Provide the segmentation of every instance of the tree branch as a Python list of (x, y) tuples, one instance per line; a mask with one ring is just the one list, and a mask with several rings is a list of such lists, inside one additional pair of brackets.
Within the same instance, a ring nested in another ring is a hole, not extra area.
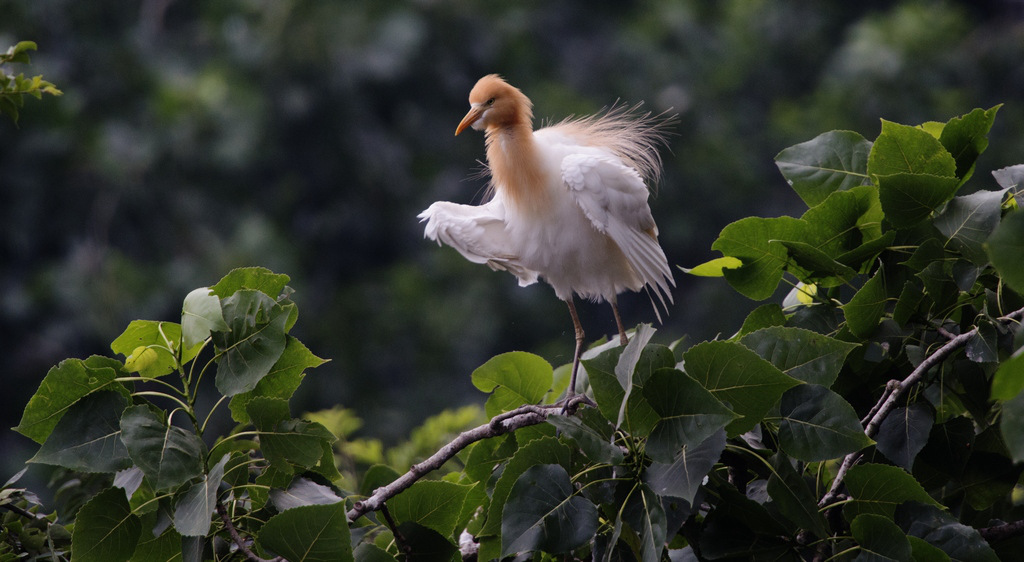
[(1024, 520), (1012, 522), (980, 529), (979, 530), (980, 535), (988, 542), (997, 542), (1024, 535)]
[(287, 562), (284, 558), (279, 556), (272, 559), (265, 559), (258, 556), (251, 550), (243, 537), (239, 534), (232, 521), (223, 503), (217, 500), (216, 506), (216, 510), (233, 540), (238, 547), (239, 551), (251, 562)]
[[(970, 330), (952, 338), (931, 355), (927, 357), (903, 381), (890, 381), (880, 399), (862, 423), (865, 423), (865, 434), (869, 437), (874, 437), (881, 425), (908, 389), (915, 385), (935, 366), (956, 350), (965, 345), (979, 331), (976, 326)], [(836, 498), (848, 471), (861, 457), (860, 452), (854, 452), (845, 457), (828, 492), (823, 496), (818, 505), (823, 507), (833, 502)], [(1024, 314), (1024, 307), (996, 320), (1003, 322), (1019, 321)]]
[[(371, 496), (354, 504), (347, 514), (348, 520), (353, 521), (370, 512), (379, 510), (385, 502), (410, 486), (428, 473), (439, 468), (463, 449), (477, 441), (506, 434), (520, 428), (543, 423), (550, 414), (560, 409), (561, 405), (526, 405), (511, 411), (500, 414), (485, 424), (461, 433), (431, 456), (422, 462), (411, 466), (407, 472), (391, 483), (375, 490)], [(573, 411), (580, 403), (586, 402), (590, 399), (581, 394), (572, 398), (568, 404), (569, 411)]]

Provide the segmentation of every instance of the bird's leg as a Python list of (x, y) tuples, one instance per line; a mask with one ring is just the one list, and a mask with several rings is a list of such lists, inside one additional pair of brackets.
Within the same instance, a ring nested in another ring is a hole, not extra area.
[(623, 346), (627, 345), (628, 341), (623, 323), (618, 309), (616, 300), (612, 299), (610, 302), (619, 333), (620, 343)]
[(566, 301), (574, 324), (575, 338), (575, 348), (571, 374), (570, 383), (566, 393), (565, 405), (563, 408), (563, 413), (568, 409), (569, 403), (576, 393), (576, 385), (581, 353), (585, 336), (584, 331), (575, 308), (572, 295)]

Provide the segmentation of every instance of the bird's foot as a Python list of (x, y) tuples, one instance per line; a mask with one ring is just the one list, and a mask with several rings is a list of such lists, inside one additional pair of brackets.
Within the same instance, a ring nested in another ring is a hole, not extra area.
[(563, 401), (562, 408), (559, 415), (573, 415), (581, 404), (596, 408), (597, 404), (585, 394), (573, 394), (575, 395), (567, 396)]

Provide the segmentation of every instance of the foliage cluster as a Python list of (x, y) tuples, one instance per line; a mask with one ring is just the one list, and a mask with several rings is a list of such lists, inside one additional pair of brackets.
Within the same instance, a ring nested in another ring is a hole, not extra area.
[[(793, 285), (792, 299), (756, 308), (732, 337), (697, 343), (657, 344), (651, 326), (640, 325), (627, 346), (604, 343), (587, 351), (583, 362), (588, 391), (597, 407), (560, 403), (567, 371), (525, 351), (497, 355), (472, 373), (472, 383), (487, 395), (485, 424), (463, 431), (432, 453), (423, 448), (399, 457), (334, 441), (354, 428), (351, 414), (336, 411), (295, 418), (288, 403), (309, 369), (324, 363), (289, 333), (298, 317), (286, 276), (258, 268), (236, 269), (212, 287), (194, 290), (183, 300), (181, 322), (134, 321), (110, 346), (122, 358), (67, 359), (48, 372), (15, 429), (41, 445), (32, 461), (106, 477), (77, 510), (42, 517), (28, 492), (8, 483), (0, 497), (8, 521), (0, 552), (9, 560), (24, 552), (80, 560), (316, 560), (477, 559), (714, 560), (728, 559), (995, 560), (1018, 547), (1023, 507), (1015, 496), (1024, 459), (1024, 364), (1020, 324), (1024, 311), (1024, 214), (1017, 210), (1024, 165), (995, 171), (996, 190), (970, 181), (998, 109), (993, 108), (913, 127), (885, 121), (874, 142), (850, 131), (833, 131), (780, 152), (775, 163), (809, 209), (800, 217), (746, 218), (726, 226), (712, 246), (724, 256), (688, 270), (693, 275), (721, 276), (742, 295), (765, 300), (783, 280)], [(438, 418), (421, 440), (441, 441), (440, 435), (480, 419), (470, 410)], [(206, 431), (212, 415), (226, 408), (236, 425), (223, 436)], [(381, 463), (340, 474), (337, 453)], [(215, 378), (218, 400), (197, 401), (203, 376)]]
[(3, 65), (11, 63), (30, 63), (28, 51), (37, 50), (37, 45), (32, 41), (21, 41), (0, 55), (0, 114), (4, 114), (17, 123), (19, 118), (19, 110), (24, 104), (24, 96), (29, 95), (41, 100), (43, 94), (58, 95), (62, 93), (54, 84), (46, 80), (40, 75), (29, 78), (25, 78), (24, 74), (12, 75), (6, 73), (3, 69)]

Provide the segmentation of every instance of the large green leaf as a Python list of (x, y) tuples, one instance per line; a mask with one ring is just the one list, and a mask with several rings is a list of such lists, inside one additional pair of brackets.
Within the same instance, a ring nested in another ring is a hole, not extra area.
[(158, 415), (146, 405), (128, 407), (120, 418), (121, 437), (133, 461), (145, 474), (156, 491), (173, 490), (188, 481), (203, 474), (203, 463), (205, 455), (205, 446), (199, 437), (193, 432), (168, 424), (162, 412)]
[(224, 320), (219, 297), (213, 294), (211, 289), (205, 287), (192, 290), (184, 299), (182, 311), (182, 325), (183, 344), (186, 348), (190, 348), (202, 342), (210, 335), (211, 331), (225, 331), (229, 328)]
[(647, 485), (634, 486), (623, 508), (621, 517), (638, 535), (640, 546), (640, 562), (660, 562), (665, 549), (667, 530), (667, 517), (660, 499)]
[(978, 157), (989, 146), (988, 134), (993, 124), (997, 112), (1001, 104), (986, 110), (978, 108), (963, 116), (951, 119), (944, 127), (938, 140), (954, 158), (956, 163), (956, 175), (966, 181), (973, 172), (974, 165)]
[(235, 269), (230, 272), (211, 288), (212, 293), (222, 299), (229, 297), (239, 290), (253, 290), (261, 292), (273, 299), (277, 299), (281, 295), (290, 279), (287, 275), (274, 273), (268, 269), (260, 267), (245, 267)]
[(503, 412), (512, 410), (525, 404), (535, 404), (540, 402), (553, 384), (553, 368), (546, 360), (534, 354), (518, 351), (505, 353), (493, 357), (474, 371), (471, 376), (472, 382), (480, 391), (492, 393), (485, 405), (486, 415), (493, 417)]
[(696, 345), (683, 354), (687, 374), (707, 389), (716, 398), (742, 417), (728, 424), (726, 429), (730, 435), (738, 435), (750, 430), (761, 421), (767, 411), (787, 389), (800, 382), (790, 377), (746, 347), (738, 343), (721, 341), (711, 341)]
[(643, 387), (643, 396), (660, 418), (648, 437), (645, 451), (653, 460), (668, 463), (672, 462), (682, 448), (694, 448), (738, 417), (699, 383), (680, 371), (674, 369), (662, 368), (652, 374)]
[[(631, 362), (627, 359), (623, 359), (624, 348), (618, 347), (610, 349), (592, 359), (583, 361), (600, 413), (613, 424), (620, 425), (631, 433), (645, 434), (649, 433), (659, 418), (643, 397), (642, 389), (647, 377), (653, 372), (652, 367), (672, 366), (675, 362), (671, 352), (663, 346), (647, 345), (641, 354), (644, 358), (636, 358)], [(641, 367), (634, 370), (633, 374), (625, 378), (630, 391), (628, 398), (617, 374), (625, 374), (627, 363)]]
[(744, 263), (742, 267), (724, 270), (725, 279), (738, 291), (748, 297), (757, 300), (762, 300), (772, 295), (781, 279), (783, 268), (787, 260), (787, 254), (784, 246), (768, 244), (772, 240), (785, 240), (800, 241), (804, 240), (809, 228), (806, 222), (790, 217), (766, 218), (748, 217), (727, 225), (721, 232), (718, 238), (712, 245), (712, 249), (720, 251), (725, 255), (741, 259)]
[(120, 418), (128, 403), (127, 399), (119, 393), (110, 391), (98, 391), (90, 394), (73, 404), (61, 418), (39, 450), (28, 462), (56, 465), (83, 472), (115, 472), (129, 467), (132, 463), (121, 437)]
[(127, 374), (116, 360), (92, 356), (89, 360), (68, 359), (51, 368), (26, 406), (19, 425), (13, 429), (39, 443), (43, 443), (61, 418), (75, 402), (91, 393), (103, 390), (115, 391), (127, 398), (131, 395), (126, 387), (113, 379)]
[(305, 468), (311, 468), (320, 462), (323, 452), (323, 444), (333, 443), (337, 438), (320, 423), (290, 418), (287, 401), (281, 399), (265, 397), (256, 397), (248, 403), (246, 409), (253, 424), (259, 432), (261, 450), (271, 464), (281, 470), (291, 471), (290, 463)]
[(567, 553), (589, 541), (596, 533), (598, 522), (598, 512), (596, 506), (586, 498), (575, 493), (565, 468), (557, 464), (546, 464), (530, 467), (519, 476), (502, 511), (502, 556), (537, 551), (553, 554)]
[(862, 514), (855, 518), (850, 525), (851, 532), (861, 549), (861, 553), (856, 560), (884, 560), (907, 561), (911, 560), (912, 550), (910, 543), (906, 535), (892, 520), (877, 514)]
[(1024, 212), (1016, 211), (1007, 215), (989, 237), (984, 246), (991, 261), (1005, 283), (1019, 293), (1024, 294), (1024, 259), (1020, 259), (1024, 254)]
[(925, 174), (896, 173), (891, 175), (878, 176), (879, 197), (886, 219), (896, 228), (909, 228), (919, 223), (952, 198), (958, 187), (958, 178)]
[(443, 536), (450, 537), (455, 530), (455, 526), (462, 511), (464, 503), (473, 486), (441, 481), (420, 480), (389, 500), (387, 504), (392, 517), (399, 522), (411, 521), (434, 530)]
[(809, 209), (800, 218), (807, 223), (810, 232), (806, 240), (831, 258), (836, 259), (858, 249), (865, 243), (879, 238), (882, 234), (882, 221), (884, 217), (880, 203), (878, 189), (871, 184), (852, 188), (848, 191), (834, 193), (819, 204)]
[(761, 305), (750, 312), (744, 321), (738, 333), (734, 337), (740, 337), (764, 328), (775, 326), (784, 326), (787, 319), (782, 307), (777, 303), (770, 303)]
[(848, 354), (859, 345), (842, 341), (805, 329), (777, 326), (773, 326), (747, 334), (739, 342), (757, 353), (787, 375), (805, 382), (830, 387), (838, 376)]
[(845, 482), (852, 500), (843, 507), (847, 520), (852, 520), (863, 513), (872, 513), (892, 518), (897, 507), (907, 501), (913, 501), (940, 507), (939, 503), (934, 500), (912, 476), (899, 467), (877, 464), (868, 463), (854, 466), (847, 473)]
[(980, 191), (967, 195), (953, 198), (940, 215), (935, 218), (934, 224), (939, 231), (948, 238), (948, 246), (975, 264), (984, 265), (988, 262), (988, 257), (984, 249), (984, 243), (999, 224), (1001, 216), (1001, 205), (1006, 196), (1006, 189), (996, 191)]
[(551, 436), (530, 441), (519, 449), (508, 462), (494, 486), (485, 524), (478, 536), (496, 536), (501, 532), (502, 520), (502, 512), (505, 502), (509, 499), (511, 490), (521, 474), (532, 466), (546, 464), (558, 464), (564, 467), (570, 467), (571, 450), (567, 446)]
[(874, 143), (868, 158), (868, 174), (873, 177), (900, 174), (926, 175), (956, 178), (956, 161), (936, 138), (921, 128), (904, 125), (882, 120), (881, 133)]
[[(546, 421), (558, 429), (561, 434), (574, 441), (587, 457), (594, 462), (606, 463), (618, 465), (622, 462), (624, 455), (621, 449), (610, 441), (610, 432), (614, 431), (613, 425), (591, 409), (586, 409), (573, 416), (549, 415)], [(599, 424), (605, 425), (603, 429)]]
[(790, 458), (780, 452), (772, 457), (772, 473), (768, 480), (766, 490), (782, 514), (795, 524), (802, 528), (808, 529), (821, 538), (829, 536), (829, 528), (824, 516), (819, 510), (814, 496), (806, 481), (793, 467)]
[(216, 385), (219, 391), (226, 396), (233, 396), (253, 389), (260, 380), (267, 375), (283, 353), (287, 343), (285, 326), (290, 312), (267, 295), (255, 290), (243, 290), (221, 300), (223, 315), (231, 331), (211, 333), (218, 352), (218, 368), (216, 376)]
[(305, 370), (320, 366), (328, 361), (315, 356), (300, 340), (288, 335), (286, 347), (277, 361), (266, 376), (260, 379), (252, 390), (240, 393), (232, 396), (229, 405), (232, 418), (238, 423), (248, 423), (250, 420), (245, 407), (251, 399), (261, 396), (289, 400), (305, 377)]
[(897, 508), (895, 518), (896, 522), (911, 538), (917, 537), (939, 548), (947, 554), (951, 560), (977, 562), (998, 562), (999, 558), (989, 545), (976, 529), (960, 523), (954, 516), (933, 503), (923, 503), (911, 502)]
[(168, 528), (161, 534), (155, 537), (150, 533), (141, 534), (135, 550), (131, 557), (129, 562), (151, 562), (155, 561), (164, 562), (183, 562), (183, 551), (182, 536), (172, 528)]
[(182, 536), (207, 536), (211, 524), (211, 518), (216, 508), (217, 494), (218, 489), (223, 479), (225, 466), (229, 459), (230, 455), (224, 455), (218, 463), (198, 482), (192, 485), (176, 502), (173, 518), (174, 529)]
[(822, 385), (805, 384), (790, 389), (783, 394), (780, 405), (781, 420), (778, 433), (781, 449), (793, 457), (808, 462), (828, 460), (857, 451), (871, 443), (860, 424), (853, 407), (840, 396)]
[(262, 547), (292, 562), (341, 562), (353, 560), (350, 535), (344, 501), (333, 504), (304, 506), (290, 509), (272, 517), (263, 525), (258, 534), (257, 541)]
[(87, 501), (78, 512), (72, 538), (73, 559), (77, 562), (121, 562), (129, 559), (136, 547), (141, 533), (142, 526), (138, 517), (133, 515), (123, 490), (116, 488), (108, 488)]
[(908, 406), (903, 406), (893, 409), (880, 426), (875, 437), (877, 450), (894, 463), (909, 471), (913, 466), (914, 459), (927, 443), (934, 421), (934, 413), (930, 406), (923, 403), (915, 403)]
[(887, 302), (887, 294), (885, 284), (884, 269), (880, 266), (878, 270), (842, 308), (846, 319), (847, 326), (854, 335), (860, 338), (866, 338), (874, 332), (878, 325), (885, 310)]
[(776, 165), (792, 187), (808, 206), (812, 207), (824, 200), (832, 193), (868, 183), (867, 162), (872, 143), (856, 132), (848, 131), (831, 131), (820, 135), (809, 141), (792, 146), (779, 153), (775, 159)]
[(718, 461), (726, 446), (726, 433), (720, 429), (695, 446), (685, 446), (676, 452), (675, 457), (669, 462), (653, 462), (645, 469), (644, 480), (657, 495), (680, 498), (692, 503), (703, 480)]

